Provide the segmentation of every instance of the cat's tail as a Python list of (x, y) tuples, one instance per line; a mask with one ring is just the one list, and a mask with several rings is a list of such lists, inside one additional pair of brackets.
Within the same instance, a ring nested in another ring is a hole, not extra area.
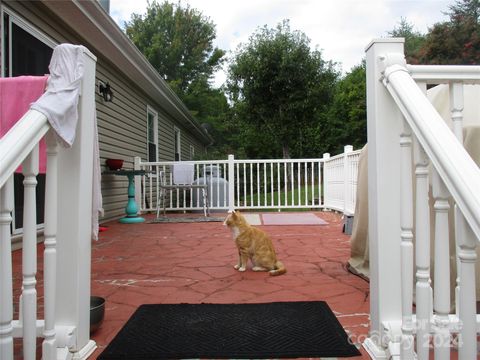
[(286, 269), (283, 263), (282, 262), (277, 260), (276, 264), (275, 265), (275, 269), (269, 271), (269, 274), (272, 276), (276, 276), (281, 275), (286, 273)]

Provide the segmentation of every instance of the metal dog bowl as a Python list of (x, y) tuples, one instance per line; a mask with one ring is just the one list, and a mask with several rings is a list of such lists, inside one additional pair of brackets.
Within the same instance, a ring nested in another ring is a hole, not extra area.
[(101, 297), (95, 296), (91, 296), (90, 299), (90, 333), (96, 331), (101, 325), (104, 319), (105, 307), (105, 299)]

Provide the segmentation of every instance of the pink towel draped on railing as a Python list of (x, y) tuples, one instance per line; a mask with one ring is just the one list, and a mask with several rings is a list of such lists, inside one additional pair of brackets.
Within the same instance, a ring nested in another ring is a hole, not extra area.
[[(10, 129), (29, 109), (31, 104), (34, 102), (44, 93), (48, 76), (21, 76), (15, 77), (0, 78), (0, 138), (4, 136)], [(40, 143), (40, 161), (39, 165), (40, 173), (45, 173), (46, 167), (46, 146), (43, 138)], [(21, 172), (20, 168), (15, 172)]]

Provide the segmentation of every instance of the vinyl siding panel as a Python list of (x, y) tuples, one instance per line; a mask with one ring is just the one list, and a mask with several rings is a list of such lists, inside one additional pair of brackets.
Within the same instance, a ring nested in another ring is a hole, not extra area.
[[(124, 168), (133, 169), (134, 156), (139, 156), (146, 162), (147, 150), (147, 105), (158, 113), (158, 142), (159, 160), (174, 160), (174, 134), (173, 129), (176, 125), (181, 131), (182, 159), (188, 160), (190, 143), (194, 146), (196, 154), (203, 152), (203, 145), (190, 130), (173, 120), (161, 106), (160, 98), (161, 94), (147, 94), (138, 86), (127, 78), (121, 70), (112, 65), (103, 54), (92, 51), (97, 58), (96, 83), (97, 87), (96, 96), (97, 121), (102, 169), (106, 171), (105, 160), (109, 158), (119, 158), (124, 160)], [(83, 45), (90, 49), (88, 42), (81, 39), (60, 19), (51, 14), (41, 3), (29, 2), (14, 2), (8, 4), (8, 8), (13, 10), (19, 16), (58, 43), (67, 42)], [(127, 200), (127, 190), (128, 182), (125, 176), (104, 175), (102, 177), (102, 191), (105, 216), (99, 220), (103, 223), (123, 216)], [(110, 84), (113, 94), (113, 102), (105, 102), (98, 92), (98, 81)]]

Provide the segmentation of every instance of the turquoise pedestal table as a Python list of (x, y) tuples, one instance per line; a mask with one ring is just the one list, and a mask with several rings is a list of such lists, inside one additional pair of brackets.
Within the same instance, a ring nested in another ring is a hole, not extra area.
[(128, 176), (128, 200), (127, 204), (125, 208), (126, 216), (120, 219), (119, 222), (127, 224), (138, 223), (144, 222), (146, 220), (142, 217), (137, 215), (138, 211), (138, 207), (135, 201), (135, 190), (134, 177), (140, 175), (145, 175), (147, 171), (143, 170), (118, 170), (114, 171), (107, 171), (103, 174), (111, 174), (121, 176)]

